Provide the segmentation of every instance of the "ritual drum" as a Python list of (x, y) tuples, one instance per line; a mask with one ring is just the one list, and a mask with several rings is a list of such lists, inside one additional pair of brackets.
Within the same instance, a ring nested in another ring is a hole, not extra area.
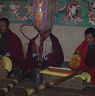
[(32, 15), (32, 19), (34, 27), (38, 30), (44, 32), (45, 30), (45, 32), (51, 29), (53, 26), (55, 16), (56, 6), (56, 0), (33, 0), (33, 2), (32, 7), (33, 5), (32, 9), (33, 9)]

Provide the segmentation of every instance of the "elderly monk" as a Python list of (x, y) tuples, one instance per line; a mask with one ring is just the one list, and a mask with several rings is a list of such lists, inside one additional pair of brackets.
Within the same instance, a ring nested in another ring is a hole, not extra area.
[(95, 83), (95, 29), (93, 28), (89, 28), (85, 31), (84, 36), (85, 34), (85, 39), (77, 48), (72, 59), (71, 58), (70, 64), (69, 64), (72, 69), (75, 70), (82, 70), (80, 71), (85, 72), (81, 74), (85, 76), (86, 75), (92, 76), (91, 77), (91, 82), (94, 83)]
[[(21, 42), (19, 38), (12, 32), (11, 31), (9, 28), (9, 20), (5, 18), (0, 18), (0, 59), (4, 59), (4, 62), (6, 62), (6, 60), (10, 60), (8, 61), (12, 63), (12, 67), (11, 65), (12, 69), (12, 71), (18, 69), (22, 70), (23, 72), (24, 68), (25, 60), (24, 56)], [(8, 57), (7, 59), (5, 58)]]

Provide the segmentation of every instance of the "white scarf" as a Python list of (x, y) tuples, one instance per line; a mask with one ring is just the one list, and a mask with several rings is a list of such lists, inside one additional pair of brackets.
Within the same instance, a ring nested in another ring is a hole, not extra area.
[[(42, 59), (47, 60), (48, 59), (47, 55), (50, 53), (52, 53), (52, 44), (50, 36), (48, 36), (44, 41), (43, 48), (44, 46), (43, 51)], [(40, 35), (36, 38), (35, 42), (37, 46), (36, 45), (37, 51), (38, 55), (39, 54), (38, 49), (40, 45)]]

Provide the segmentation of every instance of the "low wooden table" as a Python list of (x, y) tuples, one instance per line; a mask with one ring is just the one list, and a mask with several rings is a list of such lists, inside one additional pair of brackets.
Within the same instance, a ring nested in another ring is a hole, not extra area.
[[(69, 88), (65, 88), (63, 84), (62, 86), (62, 83), (58, 84), (59, 85), (54, 86), (51, 88), (49, 88), (33, 95), (27, 95), (26, 92), (27, 88), (30, 88), (28, 87), (32, 88), (36, 85), (32, 84), (34, 83), (30, 81), (22, 81), (18, 84), (11, 90), (5, 95), (8, 96), (95, 96), (95, 85), (89, 83), (85, 83), (85, 87), (84, 88), (80, 90)], [(49, 81), (50, 79), (50, 81), (56, 79), (56, 78), (60, 78), (61, 77), (51, 76), (46, 76), (45, 79), (45, 81)], [(81, 84), (75, 84), (79, 86), (77, 87), (81, 87), (79, 85)], [(76, 83), (79, 81), (75, 82), (73, 83)], [(79, 82), (79, 83), (83, 83), (81, 82)], [(73, 87), (73, 84), (72, 85)]]
[(81, 91), (69, 89), (67, 89), (60, 87), (62, 88), (58, 87), (55, 87), (48, 89), (37, 94), (33, 95), (34, 96), (95, 96), (95, 88), (88, 87)]
[(95, 96), (95, 85), (88, 83), (85, 84), (87, 85), (83, 90), (79, 90), (67, 88), (62, 87), (62, 84), (60, 88), (60, 84), (57, 85), (51, 88), (49, 88), (40, 92), (33, 95), (27, 95), (26, 93), (26, 89), (30, 87), (30, 88), (34, 87), (33, 83), (31, 81), (27, 82), (23, 81), (21, 82), (15, 86), (11, 91), (10, 89), (10, 92), (5, 95), (8, 96)]

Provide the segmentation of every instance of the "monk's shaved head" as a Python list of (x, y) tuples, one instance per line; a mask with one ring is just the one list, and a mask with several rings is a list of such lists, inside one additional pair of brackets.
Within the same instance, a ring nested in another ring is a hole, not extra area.
[(95, 44), (95, 29), (93, 28), (89, 28), (85, 31), (84, 36), (85, 34), (85, 39), (88, 43), (88, 44), (92, 45), (90, 44)]
[(92, 37), (95, 37), (95, 29), (93, 28), (88, 28), (87, 30), (86, 28), (85, 35), (92, 34)]

